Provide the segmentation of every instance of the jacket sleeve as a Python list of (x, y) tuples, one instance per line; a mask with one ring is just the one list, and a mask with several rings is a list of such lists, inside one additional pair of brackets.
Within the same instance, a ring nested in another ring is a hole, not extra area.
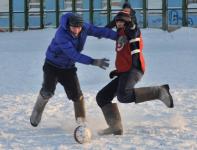
[(127, 35), (129, 42), (130, 47), (132, 56), (132, 67), (136, 68), (137, 69), (141, 70), (140, 57), (140, 32), (139, 28), (135, 27), (135, 29), (128, 29), (126, 35), (127, 33)]
[[(56, 37), (56, 41), (58, 45), (63, 52), (65, 54), (71, 59), (76, 62), (82, 63), (85, 64), (92, 64), (93, 60), (92, 58), (86, 55), (79, 53), (75, 48), (70, 41), (66, 40), (65, 37), (59, 38), (61, 37)], [(64, 40), (61, 39), (64, 38)]]
[(117, 33), (114, 31), (110, 29), (103, 27), (97, 27), (93, 25), (89, 24), (86, 26), (88, 26), (87, 31), (88, 29), (87, 34), (90, 36), (98, 37), (98, 38), (102, 37), (114, 40), (118, 39), (117, 38)]

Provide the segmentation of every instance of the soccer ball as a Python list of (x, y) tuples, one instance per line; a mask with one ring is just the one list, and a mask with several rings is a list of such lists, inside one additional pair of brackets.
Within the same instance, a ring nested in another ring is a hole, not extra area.
[(77, 142), (81, 144), (90, 142), (91, 141), (91, 137), (92, 137), (91, 131), (87, 126), (81, 125), (77, 127), (76, 128), (74, 131), (74, 137), (76, 141)]

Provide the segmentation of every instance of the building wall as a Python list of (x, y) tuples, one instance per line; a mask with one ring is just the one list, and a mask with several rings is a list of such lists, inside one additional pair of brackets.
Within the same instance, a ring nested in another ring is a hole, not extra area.
[[(181, 11), (182, 4), (182, 0), (168, 0), (168, 9), (169, 7), (168, 16), (168, 22), (169, 26), (182, 26), (182, 9)], [(94, 0), (94, 9), (97, 10), (99, 9), (103, 11), (94, 11), (93, 24), (100, 26), (104, 26), (107, 22), (107, 16), (106, 12), (107, 6), (106, 0)], [(148, 27), (162, 27), (162, 10), (149, 10), (147, 13)], [(143, 0), (128, 0), (134, 9), (136, 9), (136, 15), (139, 25), (142, 26), (143, 24), (143, 14), (142, 10), (138, 10), (143, 8)], [(89, 22), (89, 12), (79, 12), (82, 10), (89, 10), (89, 0), (76, 0), (77, 4), (76, 9), (83, 17), (86, 22)], [(30, 8), (29, 23), (30, 27), (39, 27), (40, 23), (39, 8), (33, 8), (35, 9)], [(44, 22), (45, 26), (55, 26), (56, 22), (56, 16), (55, 12), (45, 12), (44, 17)], [(14, 13), (13, 18), (13, 23), (15, 28), (24, 28), (24, 13)], [(188, 11), (188, 20), (189, 26), (197, 26), (197, 10)], [(116, 12), (118, 12), (113, 9), (120, 10), (125, 0), (112, 0), (111, 6), (112, 12), (111, 19), (113, 18)], [(63, 11), (72, 11), (72, 0), (60, 0), (59, 3), (60, 9)], [(148, 0), (148, 9), (162, 9), (162, 0)], [(13, 0), (13, 11), (24, 11), (24, 0)], [(0, 27), (8, 27), (9, 25), (8, 17), (8, 13), (0, 13)], [(55, 11), (56, 5), (54, 0), (45, 0), (45, 11)], [(8, 11), (8, 0), (2, 0), (0, 7), (0, 12), (4, 10)], [(189, 3), (188, 7), (197, 8), (197, 0), (188, 0)], [(39, 0), (30, 0), (30, 4), (35, 3), (39, 4)], [(171, 9), (176, 7), (180, 9)], [(37, 13), (33, 13), (33, 11), (37, 11)], [(62, 12), (61, 14), (66, 13)]]

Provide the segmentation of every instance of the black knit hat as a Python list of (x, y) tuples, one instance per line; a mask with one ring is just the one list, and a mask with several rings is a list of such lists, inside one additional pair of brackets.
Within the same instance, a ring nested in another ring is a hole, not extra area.
[(128, 8), (132, 9), (132, 8), (129, 2), (125, 2), (122, 7), (123, 9)]
[(123, 11), (121, 11), (116, 15), (115, 20), (116, 21), (122, 21), (127, 22), (131, 22), (131, 16), (127, 13)]
[(83, 25), (83, 18), (78, 14), (74, 14), (70, 16), (69, 19), (69, 25), (75, 27), (82, 27)]

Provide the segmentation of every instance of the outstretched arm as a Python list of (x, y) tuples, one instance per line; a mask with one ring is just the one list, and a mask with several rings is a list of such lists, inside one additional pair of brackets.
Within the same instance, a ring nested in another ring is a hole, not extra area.
[(68, 57), (76, 62), (77, 62), (85, 64), (91, 64), (93, 62), (93, 58), (90, 57), (86, 55), (79, 53), (73, 46), (71, 42), (67, 41), (63, 43), (59, 43), (59, 47), (62, 49), (63, 53), (65, 53)]
[(58, 45), (61, 49), (68, 57), (76, 62), (82, 63), (84, 64), (88, 64), (100, 67), (100, 68), (105, 69), (109, 66), (108, 59), (102, 58), (104, 59), (94, 59), (86, 55), (80, 53), (73, 47), (72, 43), (67, 40), (63, 41), (65, 42), (58, 42)]
[(118, 39), (117, 38), (117, 33), (111, 29), (110, 29), (103, 27), (99, 27), (89, 24), (87, 24), (88, 28), (88, 32), (87, 33), (89, 36), (100, 37), (98, 38), (102, 37), (114, 40)]

